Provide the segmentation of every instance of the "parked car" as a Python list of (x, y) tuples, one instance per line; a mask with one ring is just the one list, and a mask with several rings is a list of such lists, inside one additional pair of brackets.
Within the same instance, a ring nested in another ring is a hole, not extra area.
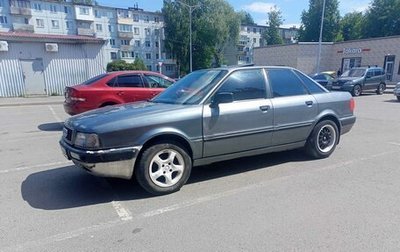
[(147, 71), (120, 71), (118, 72), (111, 72), (99, 75), (90, 79), (79, 85), (65, 88), (65, 96), (64, 109), (68, 114), (73, 115), (97, 108), (106, 106), (150, 99), (164, 90), (176, 81), (158, 73)]
[(394, 89), (394, 94), (397, 98), (399, 102), (400, 100), (400, 82), (398, 83), (397, 83)]
[(160, 195), (178, 191), (188, 180), (192, 167), (235, 158), (304, 147), (306, 153), (315, 158), (327, 158), (333, 153), (341, 135), (350, 131), (356, 119), (353, 113), (355, 104), (350, 94), (346, 92), (330, 92), (296, 69), (285, 67), (236, 67), (234, 68), (221, 68), (196, 71), (188, 75), (151, 100), (114, 106), (106, 107), (71, 117), (65, 121), (60, 145), (64, 155), (78, 166), (95, 175), (128, 179), (135, 176), (139, 184), (150, 193)]
[(361, 95), (363, 91), (368, 90), (376, 90), (376, 94), (382, 94), (386, 88), (386, 82), (385, 84), (386, 76), (383, 68), (379, 67), (355, 67), (344, 72), (338, 79), (334, 80), (332, 86), (332, 90), (337, 90), (346, 91), (350, 92), (353, 96), (357, 96)]
[(333, 74), (327, 72), (323, 72), (319, 73), (313, 74), (311, 78), (315, 80), (315, 81), (323, 86), (329, 90), (331, 89), (332, 83), (335, 78)]

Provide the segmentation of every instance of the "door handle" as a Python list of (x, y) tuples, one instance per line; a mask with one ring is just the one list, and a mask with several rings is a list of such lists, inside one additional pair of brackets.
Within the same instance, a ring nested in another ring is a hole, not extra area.
[(312, 106), (313, 102), (314, 101), (307, 101), (304, 103), (308, 106)]
[(265, 112), (269, 110), (270, 108), (270, 106), (268, 105), (263, 105), (265, 106), (261, 106), (259, 107), (261, 111)]

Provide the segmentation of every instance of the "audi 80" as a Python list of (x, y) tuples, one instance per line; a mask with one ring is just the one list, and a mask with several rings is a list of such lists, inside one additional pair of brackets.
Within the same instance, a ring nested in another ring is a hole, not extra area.
[(98, 109), (74, 116), (65, 121), (60, 145), (64, 155), (78, 166), (95, 175), (128, 179), (134, 177), (145, 190), (156, 195), (168, 194), (179, 190), (188, 180), (192, 167), (229, 159), (299, 148), (303, 148), (307, 154), (314, 158), (327, 158), (332, 154), (342, 135), (350, 131), (356, 120), (354, 113), (355, 102), (349, 92), (330, 92), (303, 73), (295, 69), (287, 67), (227, 67), (195, 71), (188, 75), (151, 100), (111, 106)]

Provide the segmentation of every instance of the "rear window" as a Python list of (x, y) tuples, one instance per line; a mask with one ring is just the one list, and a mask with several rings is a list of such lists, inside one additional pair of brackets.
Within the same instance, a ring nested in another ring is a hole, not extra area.
[(109, 75), (106, 73), (104, 74), (102, 74), (91, 78), (82, 83), (84, 85), (89, 85)]

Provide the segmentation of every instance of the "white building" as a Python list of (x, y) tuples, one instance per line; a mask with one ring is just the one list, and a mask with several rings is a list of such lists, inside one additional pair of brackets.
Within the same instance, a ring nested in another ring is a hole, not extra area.
[[(71, 59), (78, 61), (87, 56), (88, 47), (92, 57), (89, 61), (97, 66), (95, 71), (89, 70), (90, 66), (83, 65), (85, 74), (82, 78), (88, 78), (105, 71), (107, 63), (113, 60), (122, 59), (132, 63), (137, 58), (141, 58), (150, 71), (160, 71), (161, 65), (161, 72), (172, 77), (176, 77), (176, 60), (168, 59), (163, 47), (164, 43), (163, 18), (162, 13), (145, 11), (137, 7), (124, 9), (95, 5), (89, 5), (69, 0), (60, 1), (50, 0), (0, 0), (0, 59), (12, 59), (9, 57), (16, 57), (15, 62), (8, 66), (9, 62), (0, 60), (0, 86), (4, 87), (0, 92), (0, 96), (17, 96), (35, 94), (62, 94), (62, 89), (58, 84), (56, 87), (50, 86), (57, 82), (49, 78), (59, 78), (59, 75), (54, 75), (45, 76), (45, 88), (41, 91), (32, 93), (26, 88), (29, 84), (18, 81), (15, 85), (3, 83), (13, 78), (9, 76), (25, 76), (23, 65), (27, 61), (37, 65), (37, 58), (47, 62), (51, 65), (52, 60), (59, 62), (67, 62)], [(72, 76), (76, 76), (82, 72), (73, 69), (58, 69)], [(76, 84), (80, 78), (66, 78), (70, 81), (62, 82), (66, 86)], [(49, 54), (45, 46), (51, 43), (59, 49)], [(30, 50), (37, 50), (34, 54)], [(99, 50), (96, 54), (93, 50)], [(36, 52), (42, 52), (42, 56)], [(63, 63), (59, 66), (63, 68)]]

